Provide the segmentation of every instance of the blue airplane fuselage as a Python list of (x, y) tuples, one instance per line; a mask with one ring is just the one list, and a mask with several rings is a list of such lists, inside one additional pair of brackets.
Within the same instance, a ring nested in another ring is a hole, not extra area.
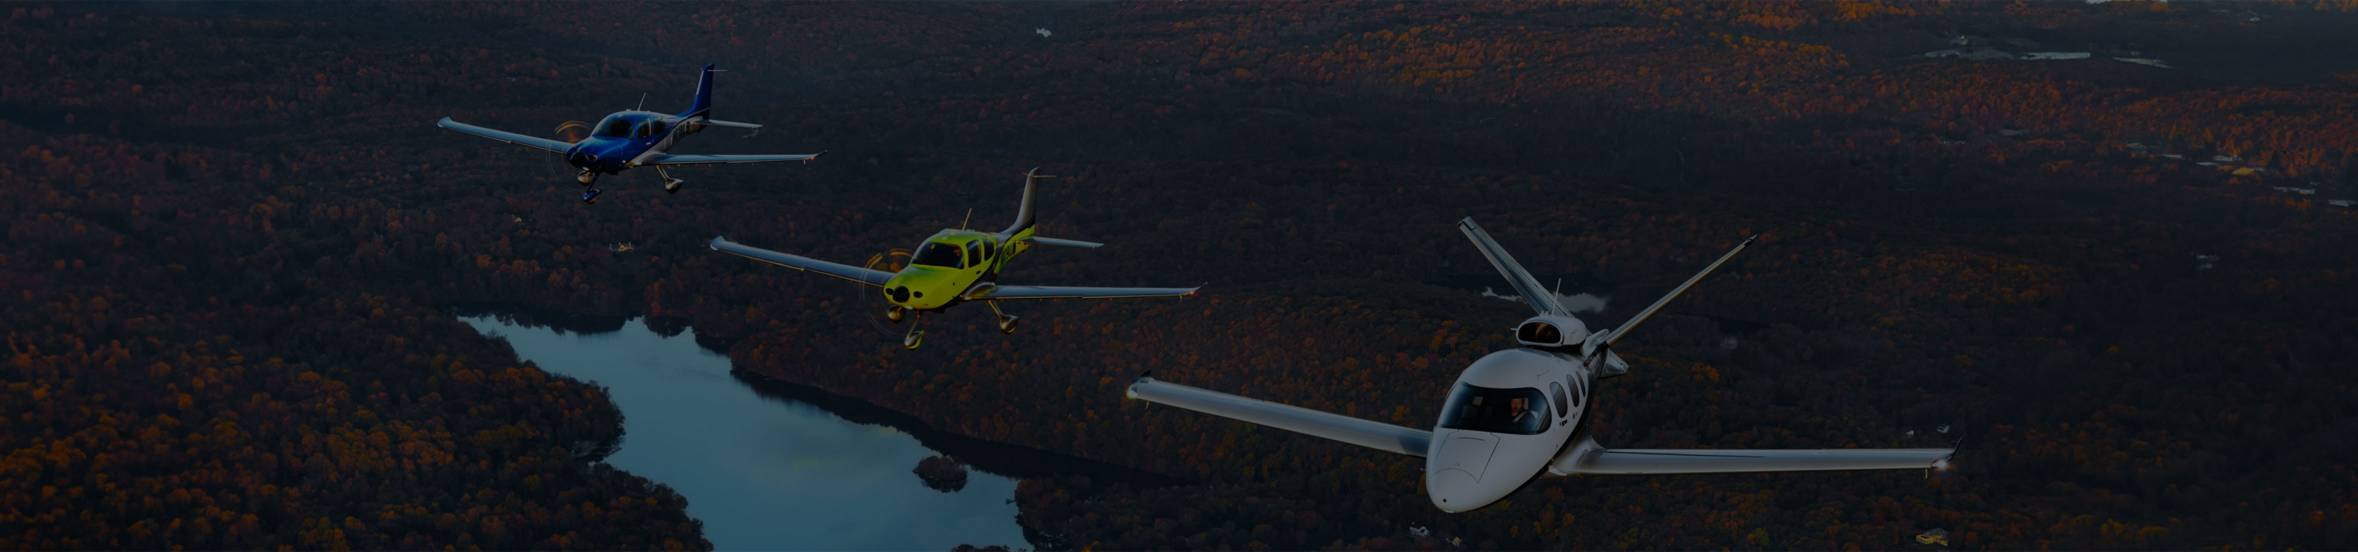
[(573, 145), (565, 154), (566, 161), (576, 168), (607, 174), (616, 174), (635, 166), (633, 162), (649, 152), (668, 145), (678, 129), (671, 123), (672, 117), (658, 113), (642, 111), (622, 111), (609, 115), (591, 128), (591, 134)]

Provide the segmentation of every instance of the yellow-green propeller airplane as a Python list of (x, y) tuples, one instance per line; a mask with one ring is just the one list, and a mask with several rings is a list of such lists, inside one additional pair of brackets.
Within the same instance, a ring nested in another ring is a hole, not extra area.
[(930, 237), (916, 250), (908, 265), (895, 273), (847, 265), (748, 246), (717, 237), (708, 244), (713, 250), (779, 266), (838, 278), (880, 288), (890, 304), (885, 317), (896, 323), (910, 318), (910, 327), (902, 344), (911, 351), (919, 347), (923, 334), (915, 320), (923, 313), (942, 310), (963, 302), (980, 301), (990, 306), (1003, 333), (1013, 333), (1018, 317), (1006, 314), (997, 302), (1007, 300), (1175, 298), (1193, 296), (1198, 288), (1093, 287), (1000, 285), (995, 281), (1008, 262), (1037, 244), (1097, 249), (1101, 243), (1036, 236), (1034, 208), (1035, 181), (1053, 177), (1039, 174), (1037, 167), (1026, 173), (1023, 194), (1015, 222), (1002, 232), (990, 233), (962, 228), (941, 230)]

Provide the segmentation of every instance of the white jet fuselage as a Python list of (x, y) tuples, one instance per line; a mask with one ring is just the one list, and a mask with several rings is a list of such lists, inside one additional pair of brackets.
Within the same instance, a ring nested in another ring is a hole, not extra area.
[(1595, 381), (1576, 355), (1526, 347), (1496, 351), (1479, 359), (1461, 373), (1435, 427), (1426, 457), (1425, 486), (1430, 500), (1439, 509), (1455, 514), (1493, 504), (1539, 476), (1582, 430), (1581, 422), (1588, 405), (1586, 389)]

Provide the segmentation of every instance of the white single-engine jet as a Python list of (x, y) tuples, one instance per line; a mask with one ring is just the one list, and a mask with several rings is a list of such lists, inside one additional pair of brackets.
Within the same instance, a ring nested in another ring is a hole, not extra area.
[(1627, 374), (1628, 365), (1610, 349), (1669, 302), (1756, 240), (1750, 237), (1615, 330), (1593, 333), (1469, 217), (1458, 225), (1536, 313), (1515, 329), (1520, 347), (1492, 352), (1463, 370), (1447, 399), (1436, 428), (1426, 431), (1141, 378), (1128, 387), (1128, 397), (1282, 429), (1394, 453), (1425, 457), (1425, 488), (1433, 505), (1452, 514), (1488, 506), (1541, 476), (1608, 474), (1664, 474), (1945, 468), (1954, 448), (1761, 450), (1713, 449), (1609, 449), (1596, 444), (1583, 420), (1592, 403), (1591, 390), (1599, 379)]

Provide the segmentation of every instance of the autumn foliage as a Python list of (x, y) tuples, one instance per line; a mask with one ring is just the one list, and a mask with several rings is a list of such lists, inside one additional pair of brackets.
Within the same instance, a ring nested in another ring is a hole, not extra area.
[[(2347, 359), (2358, 358), (2358, 211), (2331, 201), (2358, 196), (2358, 38), (2349, 1), (2230, 4), (1845, 2), (1094, 4), (691, 4), (654, 12), (623, 4), (31, 4), (0, 7), (0, 191), (0, 303), (9, 363), (0, 382), (0, 546), (15, 548), (706, 548), (676, 492), (597, 462), (619, 440), (619, 414), (596, 387), (543, 373), (450, 316), (463, 306), (688, 324), (747, 371), (861, 398), (958, 433), (1127, 465), (1184, 479), (1178, 486), (1054, 476), (1023, 481), (1015, 498), (1041, 546), (1119, 548), (1506, 548), (1898, 548), (1935, 526), (1967, 548), (2347, 548), (2358, 544), (2358, 438)], [(1479, 292), (1504, 287), (1450, 224), (1473, 215), (1540, 276), (1610, 299), (1591, 325), (1615, 325), (1744, 235), (1768, 237), (1623, 345), (1634, 372), (1600, 386), (1598, 438), (1612, 445), (1678, 447), (1962, 446), (1955, 472), (1553, 479), (1470, 515), (1442, 515), (1423, 502), (1417, 461), (1122, 399), (1137, 374), (1416, 427), (1432, 421), (1444, 385), (1526, 313)], [(1013, 284), (1210, 285), (1188, 302), (1014, 305), (1026, 325), (1002, 337), (979, 307), (929, 318), (926, 350), (903, 353), (873, 291), (708, 252), (711, 236), (852, 263), (961, 221), (1011, 217), (1021, 171), (1038, 164), (1065, 177), (1042, 187), (1042, 234), (1110, 242), (1103, 250), (1035, 250), (1002, 279)], [(642, 173), (609, 178), (601, 204), (586, 208), (557, 158), (437, 131), (439, 116), (531, 133), (634, 104), (674, 109), (699, 63), (728, 65), (715, 96), (718, 116), (770, 125), (758, 138), (707, 132), (682, 147), (702, 152), (831, 150), (813, 164), (701, 169), (673, 196)], [(2085, 61), (1929, 58), (1961, 41), (2010, 51), (2094, 51)]]

